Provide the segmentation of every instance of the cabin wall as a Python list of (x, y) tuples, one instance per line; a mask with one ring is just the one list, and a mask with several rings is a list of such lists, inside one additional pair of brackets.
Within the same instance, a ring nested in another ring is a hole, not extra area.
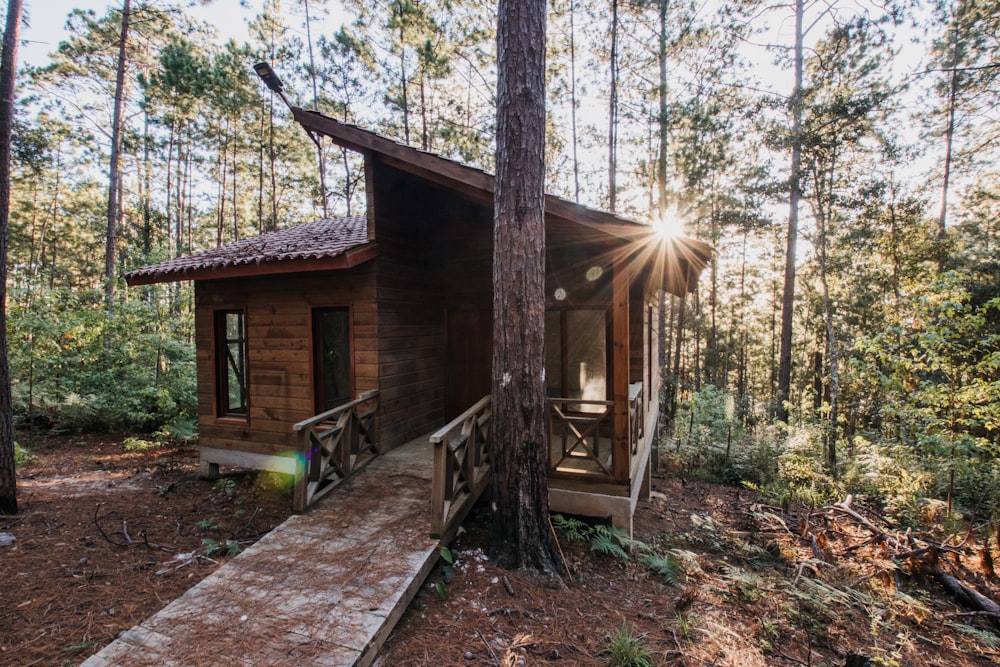
[(375, 234), (380, 250), (377, 266), (377, 308), (380, 393), (380, 442), (384, 448), (392, 448), (442, 427), (447, 421), (445, 402), (447, 387), (447, 312), (451, 306), (492, 306), (490, 262), (483, 262), (483, 257), (492, 257), (492, 224), (483, 224), (486, 210), (457, 198), (433, 185), (377, 161), (373, 165)]
[[(195, 291), (200, 445), (204, 447), (266, 455), (280, 455), (295, 447), (294, 424), (315, 414), (314, 381), (312, 357), (312, 308), (349, 307), (352, 324), (353, 394), (378, 387), (378, 361), (374, 291), (374, 267), (368, 264), (351, 270), (196, 282)], [(222, 309), (243, 309), (246, 315), (247, 335), (248, 413), (247, 418), (217, 417), (214, 330), (214, 312)]]

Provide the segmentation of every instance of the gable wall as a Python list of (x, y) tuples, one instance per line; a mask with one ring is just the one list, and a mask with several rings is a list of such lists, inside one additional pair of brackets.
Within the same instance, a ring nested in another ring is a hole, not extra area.
[[(377, 387), (378, 356), (375, 338), (374, 267), (370, 263), (351, 270), (227, 280), (199, 281), (195, 283), (199, 425), (201, 446), (262, 454), (280, 454), (296, 447), (292, 425), (315, 414), (313, 386), (311, 308), (349, 306), (352, 320), (354, 366), (353, 395)], [(218, 418), (215, 402), (215, 359), (213, 313), (222, 309), (244, 309), (247, 319), (248, 419)]]
[(460, 305), (491, 304), (491, 262), (483, 258), (492, 258), (492, 230), (490, 213), (481, 207), (468, 204), (443, 190), (376, 161), (373, 165), (375, 234), (381, 252), (377, 261), (378, 339), (381, 419), (380, 440), (384, 447), (394, 447), (445, 426), (447, 308)]

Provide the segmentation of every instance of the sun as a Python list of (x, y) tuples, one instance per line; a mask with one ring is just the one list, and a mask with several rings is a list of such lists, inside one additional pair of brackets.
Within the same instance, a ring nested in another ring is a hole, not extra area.
[(664, 217), (652, 220), (651, 225), (658, 235), (664, 238), (676, 237), (684, 235), (683, 222), (678, 216), (666, 215)]

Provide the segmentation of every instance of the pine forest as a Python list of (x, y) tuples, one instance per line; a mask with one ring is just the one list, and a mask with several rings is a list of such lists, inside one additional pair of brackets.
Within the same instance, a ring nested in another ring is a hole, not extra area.
[[(667, 295), (661, 315), (662, 427), (654, 468), (755, 489), (779, 508), (798, 502), (818, 508), (851, 496), (875, 507), (900, 531), (942, 516), (988, 543), (1000, 513), (1000, 4), (999, 0), (829, 1), (553, 0), (547, 5), (545, 189), (559, 197), (709, 242), (716, 250), (695, 291), (682, 298)], [(365, 172), (361, 157), (328, 142), (313, 143), (251, 66), (269, 62), (293, 104), (494, 174), (496, 107), (496, 4), (490, 0), (271, 0), (241, 3), (246, 37), (232, 38), (174, 0), (118, 0), (108, 9), (76, 9), (66, 17), (67, 39), (51, 46), (46, 63), (17, 69), (12, 139), (6, 309), (16, 459), (30, 456), (35, 434), (113, 432), (197, 435), (193, 289), (189, 281), (128, 288), (122, 276), (131, 269), (322, 218), (365, 214)], [(23, 24), (47, 9), (29, 1)]]

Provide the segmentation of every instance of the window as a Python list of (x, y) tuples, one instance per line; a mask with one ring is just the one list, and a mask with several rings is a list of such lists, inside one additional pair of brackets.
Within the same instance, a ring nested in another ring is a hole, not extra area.
[(352, 394), (349, 313), (348, 308), (328, 308), (313, 310), (313, 337), (314, 365), (317, 411), (324, 412), (351, 400)]
[(245, 313), (239, 309), (215, 312), (217, 412), (219, 416), (228, 416), (247, 417), (247, 374), (246, 370), (247, 350)]
[[(546, 313), (545, 337), (546, 341), (546, 385), (548, 396), (555, 397), (603, 401), (607, 399), (607, 353), (607, 330), (606, 311), (602, 309), (577, 309), (573, 310), (551, 310)], [(583, 404), (580, 409), (586, 412), (601, 412), (603, 407)]]

